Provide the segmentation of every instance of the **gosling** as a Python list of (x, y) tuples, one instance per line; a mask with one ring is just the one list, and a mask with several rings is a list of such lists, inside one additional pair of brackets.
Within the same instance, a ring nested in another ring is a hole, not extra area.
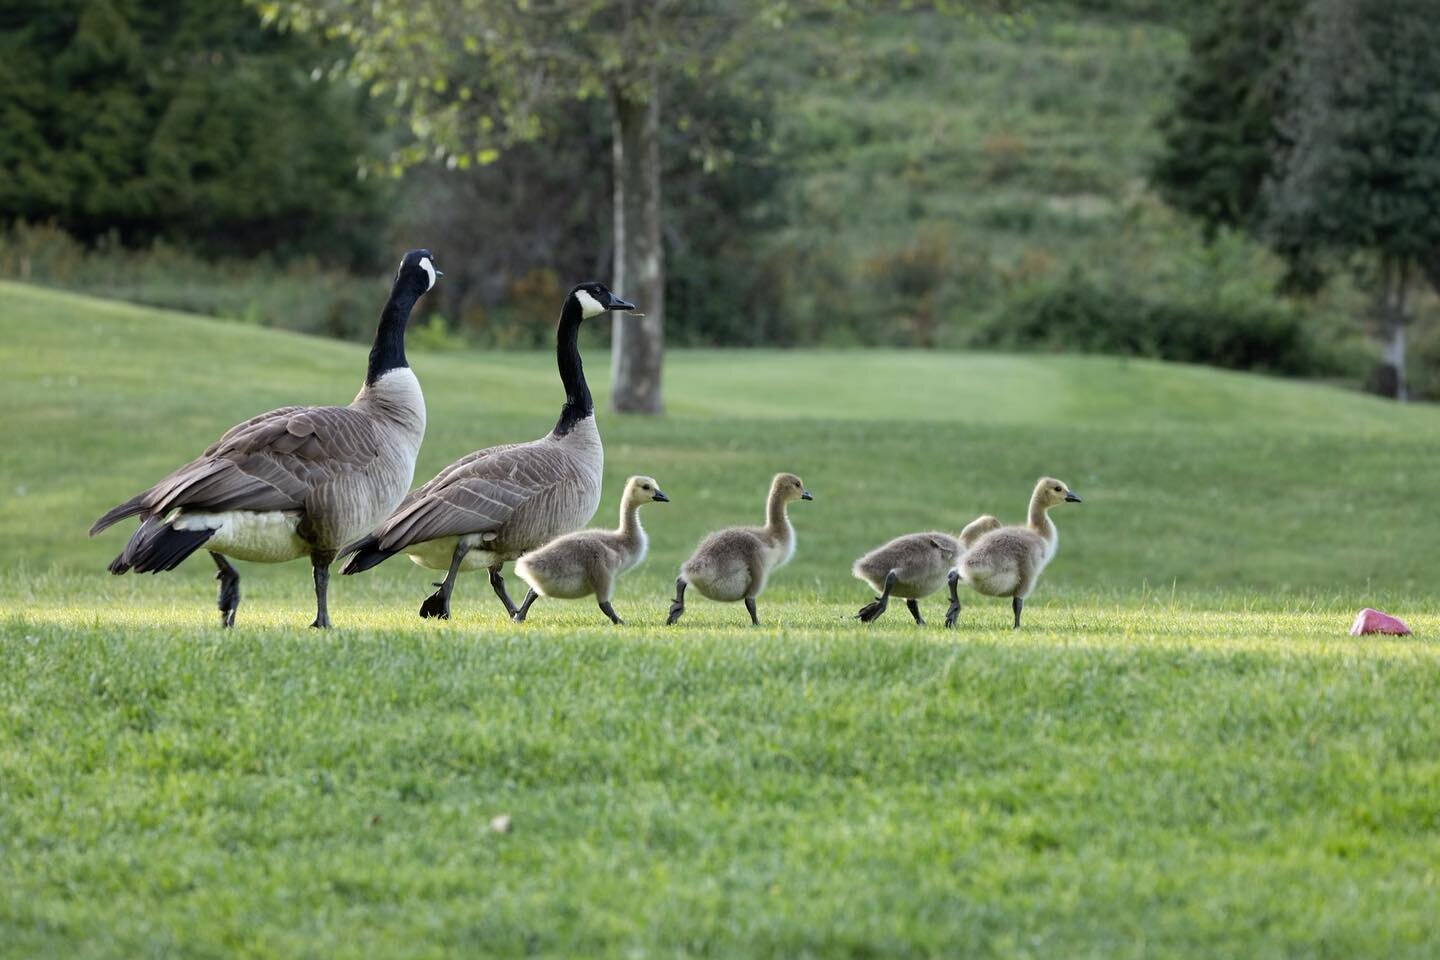
[(1003, 527), (984, 534), (962, 558), (958, 566), (948, 577), (951, 602), (946, 618), (945, 627), (953, 627), (960, 611), (957, 584), (961, 579), (984, 596), (1011, 597), (1015, 630), (1020, 627), (1024, 601), (1033, 590), (1042, 571), (1055, 554), (1058, 544), (1058, 533), (1047, 512), (1053, 507), (1064, 502), (1081, 503), (1081, 499), (1062, 481), (1052, 478), (1042, 478), (1037, 483), (1030, 501), (1027, 525)]
[(705, 597), (720, 602), (731, 602), (743, 599), (753, 625), (759, 626), (755, 600), (764, 588), (769, 574), (790, 560), (795, 550), (795, 534), (786, 511), (787, 505), (794, 500), (814, 500), (798, 476), (782, 472), (773, 478), (767, 500), (767, 521), (763, 526), (733, 527), (711, 533), (700, 542), (691, 557), (682, 565), (666, 624), (675, 624), (685, 612), (685, 590), (689, 584)]
[(918, 533), (898, 537), (860, 557), (852, 566), (852, 574), (879, 592), (879, 596), (861, 608), (856, 617), (866, 623), (876, 621), (886, 610), (891, 596), (905, 598), (907, 608), (917, 625), (925, 625), (917, 600), (940, 590), (947, 583), (947, 575), (956, 565), (961, 555), (986, 533), (1001, 528), (1000, 520), (988, 514), (971, 521), (957, 536), (941, 532)]
[(516, 623), (524, 622), (531, 606), (538, 597), (574, 599), (595, 595), (600, 610), (616, 625), (624, 623), (610, 604), (616, 577), (643, 562), (649, 542), (638, 517), (639, 507), (648, 502), (670, 502), (652, 477), (634, 475), (628, 479), (621, 501), (619, 528), (612, 530), (586, 530), (562, 536), (520, 558), (515, 566), (516, 574), (531, 587), (521, 605), (511, 617)]

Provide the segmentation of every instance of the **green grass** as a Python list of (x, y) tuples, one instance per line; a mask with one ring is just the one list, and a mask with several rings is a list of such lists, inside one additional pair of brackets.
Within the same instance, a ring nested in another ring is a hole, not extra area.
[[(1437, 530), (1426, 510), (1440, 462), (1440, 413), (1314, 386), (1155, 364), (1084, 358), (865, 353), (676, 353), (668, 369), (669, 413), (661, 419), (600, 419), (607, 446), (606, 523), (624, 475), (653, 472), (676, 502), (645, 508), (653, 554), (616, 593), (626, 628), (610, 629), (588, 603), (539, 603), (523, 628), (506, 623), (479, 577), (462, 578), (449, 624), (414, 617), (432, 576), (399, 560), (332, 586), (333, 632), (313, 633), (306, 567), (242, 565), (245, 595), (235, 632), (216, 630), (210, 565), (196, 559), (169, 576), (111, 578), (102, 571), (124, 533), (85, 538), (92, 517), (199, 449), (233, 421), (282, 402), (344, 400), (358, 383), (363, 349), (0, 283), (1, 503), (0, 680), (0, 954), (30, 957), (551, 955), (559, 956), (1431, 957), (1440, 945), (1440, 683)], [(871, 629), (847, 620), (867, 594), (847, 573), (855, 554), (898, 531), (958, 525), (983, 510), (1018, 519), (1035, 475), (1062, 476), (1087, 499), (1057, 513), (1062, 547), (1014, 635), (1004, 602), (968, 597), (959, 631), (914, 628), (898, 609)], [(415, 353), (431, 420), (419, 478), (477, 445), (540, 435), (560, 400), (549, 357)], [(766, 481), (779, 468), (799, 471), (818, 499), (794, 508), (800, 550), (761, 600), (762, 630), (744, 628), (744, 609), (696, 600), (678, 628), (660, 629), (673, 570), (702, 530), (758, 516)], [(1406, 616), (1415, 639), (1347, 638), (1348, 618), (1367, 602)], [(509, 834), (487, 827), (501, 813), (513, 817)]]

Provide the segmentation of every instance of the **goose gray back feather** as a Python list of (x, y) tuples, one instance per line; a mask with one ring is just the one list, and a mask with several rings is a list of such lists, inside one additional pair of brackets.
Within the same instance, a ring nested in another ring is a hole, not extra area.
[(436, 477), (410, 494), (374, 533), (382, 550), (402, 551), (411, 546), (445, 537), (478, 535), (484, 538), (485, 549), (497, 559), (511, 559), (558, 536), (586, 525), (599, 505), (603, 467), (603, 448), (593, 415), (576, 422), (562, 435), (550, 434), (536, 441), (498, 446), (471, 453), (443, 469)]

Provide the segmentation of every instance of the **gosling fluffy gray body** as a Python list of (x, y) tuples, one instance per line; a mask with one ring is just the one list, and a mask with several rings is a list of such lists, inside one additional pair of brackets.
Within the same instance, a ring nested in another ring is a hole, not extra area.
[(879, 595), (859, 611), (856, 618), (870, 623), (884, 613), (892, 596), (906, 599), (908, 608), (917, 623), (923, 624), (917, 601), (936, 592), (946, 585), (949, 573), (956, 565), (964, 551), (985, 533), (1001, 527), (997, 518), (987, 515), (978, 518), (966, 526), (958, 536), (938, 531), (933, 531), (900, 536), (858, 558), (852, 568), (853, 575), (870, 585)]
[(744, 601), (753, 624), (759, 625), (754, 602), (764, 588), (771, 573), (791, 559), (796, 546), (795, 535), (786, 510), (790, 501), (813, 499), (797, 475), (782, 473), (774, 477), (767, 499), (767, 519), (765, 525), (728, 528), (714, 532), (702, 539), (689, 559), (682, 565), (667, 623), (672, 624), (683, 615), (685, 589), (691, 585), (703, 596), (719, 602)]
[(523, 622), (537, 597), (576, 599), (594, 595), (601, 610), (617, 625), (622, 622), (611, 606), (615, 579), (642, 562), (648, 549), (648, 539), (638, 517), (640, 505), (650, 502), (669, 502), (652, 477), (636, 476), (628, 480), (621, 502), (619, 526), (613, 530), (587, 530), (562, 536), (520, 558), (515, 567), (517, 575), (529, 585), (530, 591), (512, 618), (517, 622)]
[(1014, 628), (1019, 629), (1024, 602), (1033, 590), (1043, 570), (1053, 558), (1058, 547), (1058, 532), (1048, 515), (1048, 510), (1061, 503), (1082, 501), (1061, 481), (1049, 477), (1038, 480), (1030, 501), (1027, 525), (1003, 527), (983, 535), (964, 556), (950, 578), (952, 604), (945, 624), (952, 627), (959, 611), (956, 583), (961, 580), (982, 595), (1013, 598)]

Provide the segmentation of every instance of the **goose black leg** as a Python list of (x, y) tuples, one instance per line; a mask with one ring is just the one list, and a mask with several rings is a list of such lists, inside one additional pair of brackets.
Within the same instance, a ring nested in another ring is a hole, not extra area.
[(857, 619), (866, 623), (873, 622), (886, 611), (890, 594), (897, 577), (896, 571), (892, 570), (886, 574), (881, 595), (876, 597), (874, 601), (863, 606), (857, 614)]
[(517, 609), (509, 597), (501, 571), (504, 563), (498, 563), (489, 568), (489, 579), (493, 590), (504, 606), (509, 616), (513, 619)]
[(512, 620), (517, 623), (524, 622), (528, 614), (528, 611), (539, 595), (532, 587), (527, 593), (521, 604), (512, 616)]
[(460, 565), (470, 548), (461, 541), (456, 546), (444, 581), (434, 584), (438, 589), (423, 601), (418, 614), (423, 618), (431, 618), (450, 619), (449, 601), (459, 569)]
[(923, 626), (925, 622), (921, 615), (917, 599), (913, 598), (906, 599), (906, 604), (916, 624)]
[(601, 611), (606, 614), (615, 625), (622, 625), (623, 621), (615, 612), (610, 602), (605, 600), (598, 601), (598, 605)]
[(754, 598), (746, 597), (744, 601), (746, 608), (749, 613), (753, 626), (759, 626), (759, 622), (756, 610), (756, 606)]
[(948, 585), (950, 597), (950, 604), (947, 610), (945, 621), (945, 628), (954, 628), (957, 619), (961, 608), (957, 588), (959, 577), (958, 572), (951, 570), (948, 579)]
[(1024, 605), (1024, 601), (1021, 597), (1017, 596), (1012, 599), (1012, 607), (1014, 614), (1014, 623), (1012, 629), (1019, 629), (1021, 624), (1021, 613)]
[(676, 579), (676, 595), (670, 607), (665, 625), (670, 625), (676, 623), (684, 613), (685, 609), (684, 595), (688, 583), (681, 577)]
[(335, 551), (322, 551), (318, 550), (311, 553), (312, 570), (316, 597), (317, 609), (316, 619), (310, 625), (314, 628), (329, 628), (331, 624), (328, 615), (328, 607), (327, 603), (329, 568), (335, 557)]
[(223, 555), (210, 550), (210, 554), (218, 569), (216, 578), (220, 583), (217, 605), (221, 615), (222, 628), (232, 628), (240, 599), (239, 574)]

